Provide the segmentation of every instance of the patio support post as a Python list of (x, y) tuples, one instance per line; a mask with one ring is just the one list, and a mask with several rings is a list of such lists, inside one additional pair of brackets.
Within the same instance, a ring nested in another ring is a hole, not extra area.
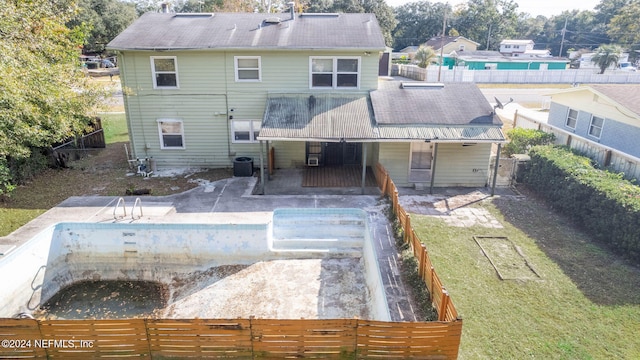
[(493, 178), (492, 185), (491, 194), (492, 198), (494, 196), (497, 178), (499, 164), (501, 148), (501, 143), (498, 144), (498, 145), (495, 163), (494, 168)]
[(271, 180), (271, 176), (269, 164), (269, 140), (266, 140), (265, 143), (265, 148), (264, 148), (266, 156), (266, 169), (267, 167), (266, 174), (266, 178), (267, 180)]
[(260, 140), (260, 147), (259, 145), (260, 151), (260, 166), (261, 186), (261, 194), (264, 195), (265, 193), (265, 174), (264, 157), (264, 153), (262, 145), (263, 140)]
[(438, 143), (434, 143), (433, 162), (431, 171), (430, 188), (429, 194), (433, 194), (434, 182), (436, 170), (436, 165), (438, 149)]
[(361, 143), (363, 144), (362, 149), (363, 147), (362, 162), (362, 169), (361, 190), (361, 194), (363, 195), (365, 194), (366, 174), (366, 167), (367, 147), (367, 143)]

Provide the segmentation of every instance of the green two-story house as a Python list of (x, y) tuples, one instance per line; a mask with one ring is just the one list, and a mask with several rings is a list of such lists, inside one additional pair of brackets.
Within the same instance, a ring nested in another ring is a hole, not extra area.
[[(281, 168), (312, 166), (371, 166), (378, 162), (386, 168), (399, 186), (427, 183), (437, 186), (482, 186), (486, 185), (491, 144), (504, 142), (500, 121), (475, 85), (467, 84), (407, 84), (379, 78), (380, 55), (386, 48), (376, 17), (371, 14), (302, 14), (292, 12), (281, 14), (237, 13), (194, 14), (146, 13), (108, 44), (107, 48), (117, 52), (133, 157), (153, 157), (159, 167), (230, 167), (237, 157), (254, 157), (257, 167), (266, 167), (266, 152), (274, 152), (272, 167)], [(438, 172), (432, 166), (438, 161)]]

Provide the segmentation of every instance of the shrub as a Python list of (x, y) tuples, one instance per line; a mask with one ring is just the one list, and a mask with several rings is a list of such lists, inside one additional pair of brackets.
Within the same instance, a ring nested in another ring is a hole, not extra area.
[(3, 196), (7, 196), (15, 189), (15, 185), (12, 182), (12, 178), (10, 170), (7, 165), (6, 159), (0, 157), (0, 198)]
[(537, 146), (530, 149), (531, 162), (524, 177), (524, 182), (541, 195), (558, 211), (568, 217), (577, 225), (583, 228), (599, 240), (614, 250), (640, 262), (640, 187), (624, 179), (622, 175), (604, 170), (596, 169), (589, 158), (574, 153), (566, 147), (556, 146)]
[(543, 131), (532, 129), (515, 128), (508, 131), (506, 134), (510, 141), (503, 148), (503, 153), (508, 157), (514, 154), (526, 154), (531, 147), (538, 145), (547, 145), (552, 144), (555, 140), (555, 135), (551, 133), (547, 133)]

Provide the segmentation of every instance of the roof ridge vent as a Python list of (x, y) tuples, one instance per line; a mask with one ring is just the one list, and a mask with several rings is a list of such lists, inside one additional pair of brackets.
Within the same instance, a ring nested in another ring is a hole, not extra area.
[(411, 89), (415, 88), (424, 89), (437, 89), (442, 88), (446, 85), (443, 83), (437, 83), (417, 82), (402, 82), (401, 84), (401, 88), (406, 89)]

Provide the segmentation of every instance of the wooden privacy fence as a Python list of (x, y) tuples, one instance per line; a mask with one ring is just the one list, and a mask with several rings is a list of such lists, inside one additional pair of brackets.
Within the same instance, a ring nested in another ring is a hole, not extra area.
[(407, 323), (349, 319), (322, 320), (218, 319), (213, 320), (201, 319), (172, 320), (162, 319), (100, 320), (53, 320), (39, 321), (31, 319), (1, 319), (0, 324), (0, 338), (3, 342), (0, 348), (0, 359), (129, 359), (216, 359), (220, 358), (251, 359), (314, 358), (353, 359), (426, 359), (455, 359), (457, 356), (462, 326), (461, 322), (415, 322)]
[(438, 314), (438, 320), (442, 321), (458, 323), (461, 325), (461, 321), (447, 291), (435, 271), (425, 246), (420, 240), (411, 226), (411, 221), (410, 216), (402, 207), (399, 203), (398, 191), (396, 187), (388, 173), (381, 164), (377, 163), (375, 171), (376, 179), (383, 195), (389, 196), (391, 200), (393, 213), (395, 214), (402, 229), (404, 241), (411, 246), (414, 256), (418, 260), (419, 274), (427, 287), (431, 297), (432, 303)]

